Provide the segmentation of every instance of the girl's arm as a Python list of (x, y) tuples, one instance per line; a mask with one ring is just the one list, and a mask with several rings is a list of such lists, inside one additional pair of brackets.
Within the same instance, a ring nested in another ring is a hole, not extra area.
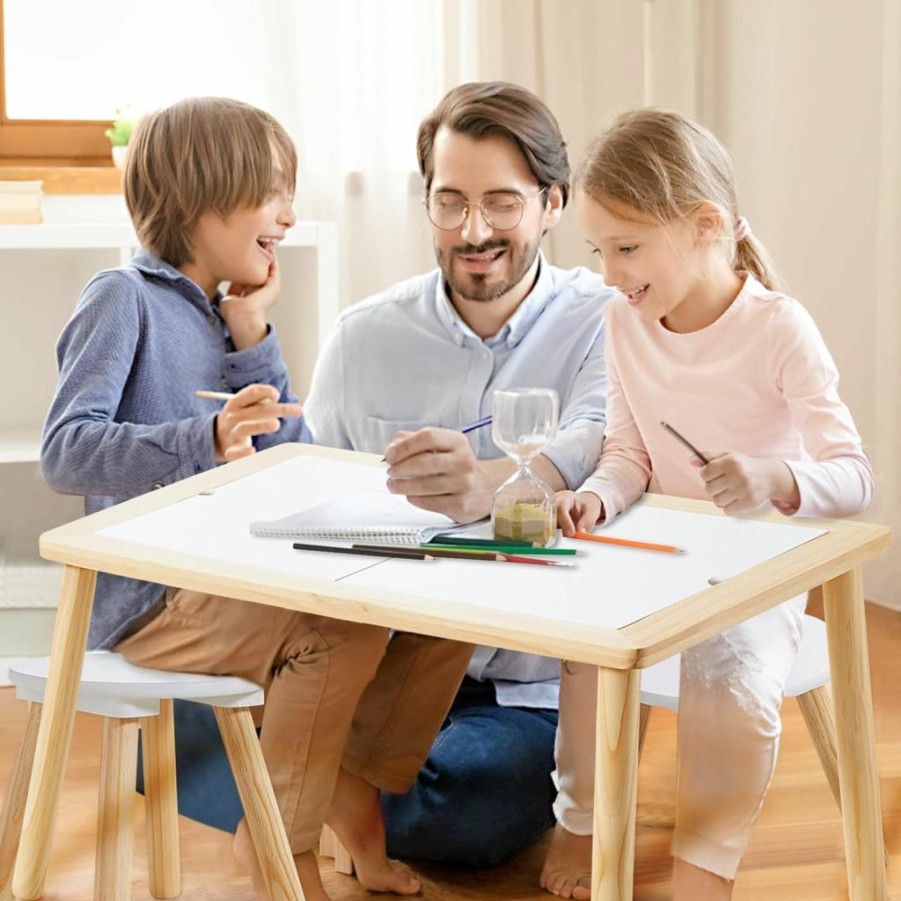
[(811, 316), (799, 303), (784, 305), (770, 327), (774, 368), (794, 424), (800, 432), (805, 448), (812, 459), (805, 461), (785, 460), (798, 488), (798, 504), (773, 502), (786, 515), (821, 516), (840, 516), (857, 514), (870, 503), (873, 487), (873, 474), (851, 414), (838, 393), (839, 375), (834, 362)]
[(650, 459), (627, 399), (623, 392), (618, 372), (615, 327), (611, 325), (612, 312), (609, 306), (605, 349), (607, 376), (606, 416), (607, 425), (602, 452), (596, 470), (579, 489), (579, 493), (592, 491), (602, 502), (600, 521), (609, 521), (633, 504), (647, 488), (651, 477)]

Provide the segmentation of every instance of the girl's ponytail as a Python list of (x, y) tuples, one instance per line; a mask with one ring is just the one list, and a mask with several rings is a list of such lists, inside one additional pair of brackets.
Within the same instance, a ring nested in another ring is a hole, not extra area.
[(740, 239), (736, 236), (735, 252), (733, 264), (733, 269), (740, 270), (747, 270), (766, 288), (777, 291), (782, 289), (782, 280), (776, 271), (766, 250), (761, 242), (750, 232)]

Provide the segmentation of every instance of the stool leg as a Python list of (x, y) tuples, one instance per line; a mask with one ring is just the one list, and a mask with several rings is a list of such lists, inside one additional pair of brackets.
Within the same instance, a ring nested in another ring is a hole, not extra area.
[(168, 699), (162, 699), (158, 716), (144, 717), (141, 721), (144, 775), (146, 798), (146, 829), (148, 854), (150, 894), (157, 899), (170, 899), (178, 896), (181, 891), (177, 797), (174, 738), (173, 701)]
[(340, 841), (332, 829), (327, 825), (323, 825), (320, 837), (320, 856), (334, 858), (334, 872), (349, 875), (354, 875), (354, 865), (350, 854)]
[(24, 813), (27, 794), (34, 758), (42, 705), (38, 703), (29, 703), (25, 733), (9, 781), (0, 818), (0, 901), (12, 901), (13, 897), (11, 883)]
[(256, 854), (269, 894), (269, 901), (305, 901), (304, 895), (258, 740), (250, 709), (213, 707), (242, 803)]
[(125, 901), (131, 897), (133, 834), (134, 781), (137, 761), (138, 720), (104, 717), (103, 721), (100, 778), (98, 830), (95, 872), (94, 901)]
[(638, 745), (638, 758), (640, 762), (642, 752), (651, 713), (653, 708), (649, 705), (641, 704), (640, 707), (639, 724)]
[[(836, 732), (831, 698), (825, 686), (820, 686), (798, 696), (797, 700), (808, 730), (819, 758), (833, 796), (840, 811), (842, 807), (837, 761)], [(886, 867), (891, 859), (886, 847), (885, 852)]]

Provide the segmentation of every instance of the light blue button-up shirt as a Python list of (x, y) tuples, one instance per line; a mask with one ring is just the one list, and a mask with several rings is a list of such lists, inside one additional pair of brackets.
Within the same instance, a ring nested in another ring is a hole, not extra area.
[[(304, 406), (306, 424), (317, 444), (382, 454), (398, 430), (415, 430), (428, 426), (456, 429), (491, 413), (493, 390), (511, 387), (555, 388), (560, 398), (560, 429), (556, 440), (543, 450), (570, 488), (577, 488), (596, 467), (603, 439), (605, 383), (603, 348), (604, 305), (614, 293), (598, 275), (584, 268), (565, 270), (550, 266), (542, 256), (535, 287), (497, 334), (483, 341), (464, 323), (450, 302), (439, 270), (415, 277), (345, 310), (316, 365), (310, 395)], [(499, 703), (521, 706), (556, 707), (559, 662), (553, 659), (494, 649), (478, 648), (468, 671), (473, 678), (494, 680)], [(491, 429), (478, 429), (467, 436), (479, 460), (504, 456), (491, 440)]]

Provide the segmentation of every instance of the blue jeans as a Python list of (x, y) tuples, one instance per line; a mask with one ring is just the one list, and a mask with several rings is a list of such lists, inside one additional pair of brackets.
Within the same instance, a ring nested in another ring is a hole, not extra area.
[(557, 711), (498, 706), (492, 683), (480, 683), (466, 677), (414, 786), (405, 795), (381, 794), (390, 856), (424, 859), (476, 866), (496, 863), (540, 837), (554, 822), (552, 807), (556, 792), (550, 776), (554, 766), (554, 744), (557, 721)]
[[(382, 794), (382, 805), (385, 817), (389, 852), (393, 856), (439, 860), (474, 866), (496, 863), (533, 841), (554, 823), (552, 805), (556, 793), (549, 775), (553, 768), (557, 711), (497, 706), (492, 683), (479, 683), (466, 676), (426, 762), (409, 794)], [(243, 812), (212, 709), (205, 705), (175, 701), (176, 759), (179, 813), (207, 825), (233, 833)], [(138, 790), (143, 792), (143, 775), (139, 759)]]

